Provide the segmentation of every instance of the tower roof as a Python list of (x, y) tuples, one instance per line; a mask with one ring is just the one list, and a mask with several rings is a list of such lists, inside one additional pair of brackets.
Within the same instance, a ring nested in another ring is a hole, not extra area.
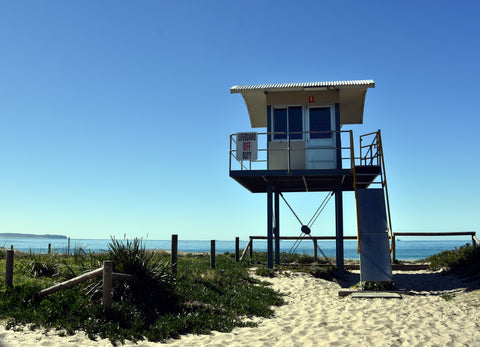
[(230, 93), (240, 93), (244, 99), (249, 113), (250, 120), (252, 127), (267, 127), (267, 116), (266, 107), (271, 104), (269, 101), (269, 95), (277, 94), (276, 101), (280, 97), (279, 93), (288, 100), (289, 94), (304, 97), (307, 101), (309, 95), (321, 92), (330, 92), (330, 96), (340, 104), (340, 120), (341, 124), (359, 124), (363, 123), (363, 111), (367, 88), (375, 88), (375, 82), (372, 80), (354, 80), (348, 81), (311, 82), (297, 83), (266, 84), (234, 86), (230, 89)]

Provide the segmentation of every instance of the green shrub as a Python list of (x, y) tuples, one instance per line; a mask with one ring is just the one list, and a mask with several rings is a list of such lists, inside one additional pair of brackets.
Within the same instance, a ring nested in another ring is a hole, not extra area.
[(392, 281), (365, 281), (360, 284), (363, 290), (379, 291), (390, 290), (395, 290), (396, 288)]
[(58, 275), (59, 269), (56, 254), (50, 254), (46, 255), (30, 253), (30, 255), (20, 260), (18, 267), (19, 270), (26, 275), (32, 277), (52, 277)]
[(336, 277), (335, 276), (335, 271), (336, 270), (331, 267), (327, 267), (313, 266), (309, 268), (308, 268), (307, 272), (311, 274), (313, 277), (327, 280), (331, 280)]
[(449, 301), (454, 300), (452, 299), (456, 296), (453, 294), (442, 294), (441, 296), (445, 301)]
[(275, 272), (273, 269), (262, 267), (260, 267), (255, 270), (256, 275), (264, 277), (268, 277), (272, 278), (275, 277)]
[(476, 247), (466, 244), (466, 245), (450, 250), (444, 251), (438, 254), (431, 256), (426, 260), (430, 262), (430, 269), (435, 270), (443, 268), (448, 269), (454, 272), (459, 272), (469, 274), (474, 274), (480, 272), (480, 247)]
[[(113, 262), (113, 271), (119, 273), (135, 275), (135, 279), (131, 282), (119, 281), (114, 281), (112, 289), (112, 300), (123, 301), (132, 304), (145, 313), (152, 314), (159, 314), (172, 311), (176, 308), (177, 300), (174, 295), (175, 285), (175, 280), (172, 275), (171, 266), (169, 260), (163, 255), (158, 254), (153, 251), (147, 251), (141, 239), (137, 238), (131, 240), (119, 241), (112, 237), (108, 251), (103, 257)], [(100, 298), (101, 282), (97, 289), (97, 297)]]

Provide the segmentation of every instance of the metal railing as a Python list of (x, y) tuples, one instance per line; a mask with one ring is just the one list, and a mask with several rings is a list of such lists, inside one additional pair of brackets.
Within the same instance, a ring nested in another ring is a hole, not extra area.
[(373, 165), (381, 165), (382, 155), (380, 143), (381, 143), (380, 138), (380, 131), (375, 132), (363, 135), (360, 136), (360, 165), (366, 165), (364, 166)]
[[(353, 133), (350, 129), (345, 131), (303, 132), (265, 132), (257, 133), (258, 143), (257, 160), (244, 160), (238, 159), (237, 152), (237, 134), (230, 134), (229, 166), (229, 170), (268, 170), (275, 169), (273, 164), (280, 164), (284, 170), (307, 169), (307, 162), (309, 157), (331, 157), (323, 161), (327, 164), (333, 162), (336, 167), (324, 167), (330, 169), (335, 168), (351, 169), (356, 163), (361, 163), (361, 157), (355, 158), (353, 147)], [(325, 140), (332, 139), (332, 145), (312, 145), (312, 141), (318, 140), (316, 139)], [(340, 142), (341, 146), (333, 145)], [(320, 158), (317, 162), (323, 162)]]
[[(381, 134), (381, 130), (360, 136), (360, 165), (366, 166), (371, 165), (375, 165), (381, 167), (381, 173), (376, 180), (370, 184), (380, 185), (384, 190), (388, 223), (390, 238), (393, 240), (393, 234), (389, 198), (386, 174), (382, 143)], [(356, 193), (356, 175), (354, 171), (354, 179), (355, 195)], [(394, 248), (394, 243), (392, 240), (392, 244), (389, 250), (392, 252)], [(360, 243), (358, 243), (357, 252), (360, 252)], [(358, 209), (357, 211), (357, 226), (358, 224)]]

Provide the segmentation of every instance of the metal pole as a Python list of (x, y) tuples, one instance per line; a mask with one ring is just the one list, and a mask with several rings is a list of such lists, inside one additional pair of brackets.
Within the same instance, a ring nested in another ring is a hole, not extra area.
[(279, 192), (275, 191), (275, 202), (274, 200), (275, 206), (275, 221), (274, 219), (275, 225), (274, 229), (275, 233), (275, 264), (279, 265), (280, 263), (280, 219), (279, 212), (280, 214), (279, 203)]
[(343, 278), (344, 272), (344, 255), (343, 232), (343, 193), (341, 185), (337, 185), (335, 197), (335, 205), (336, 213), (335, 211), (336, 221), (336, 263), (338, 275)]
[(287, 156), (288, 154), (287, 170), (290, 174), (291, 168), (291, 155), (290, 150), (291, 152), (290, 145), (290, 133), (287, 133), (288, 141)]
[(272, 185), (269, 181), (267, 184), (267, 264), (268, 268), (273, 268), (273, 190)]

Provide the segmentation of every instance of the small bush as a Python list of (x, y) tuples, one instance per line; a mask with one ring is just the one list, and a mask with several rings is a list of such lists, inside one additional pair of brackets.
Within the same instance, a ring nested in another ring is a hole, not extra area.
[(392, 281), (365, 281), (360, 284), (363, 290), (379, 291), (390, 290), (395, 290), (396, 288)]
[(52, 277), (58, 274), (59, 270), (57, 260), (57, 256), (54, 254), (43, 255), (30, 253), (30, 256), (25, 258), (20, 261), (18, 267), (20, 271), (26, 275), (34, 278), (41, 277)]
[[(152, 251), (147, 251), (141, 239), (136, 238), (132, 240), (119, 241), (112, 237), (109, 247), (108, 253), (104, 256), (113, 262), (113, 272), (135, 275), (135, 280), (131, 282), (118, 281), (114, 281), (112, 291), (113, 292), (112, 299), (126, 302), (135, 305), (137, 309), (149, 314), (157, 314), (173, 311), (176, 307), (176, 299), (174, 298), (175, 280), (172, 275), (170, 263), (167, 258)], [(100, 297), (100, 290), (98, 290), (98, 297)]]
[(332, 281), (331, 280), (335, 277), (335, 273), (334, 269), (330, 267), (325, 267), (313, 266), (309, 268), (307, 272), (311, 274), (314, 278), (319, 278)]
[(274, 270), (269, 268), (261, 267), (256, 269), (255, 273), (259, 276), (272, 278), (276, 275)]
[(461, 247), (450, 250), (444, 251), (438, 254), (431, 256), (426, 260), (430, 262), (430, 269), (435, 270), (442, 269), (442, 268), (461, 273), (470, 274), (474, 274), (480, 272), (480, 247), (475, 247), (467, 244)]
[(453, 300), (454, 296), (453, 294), (444, 294), (440, 296), (446, 301), (450, 301)]

